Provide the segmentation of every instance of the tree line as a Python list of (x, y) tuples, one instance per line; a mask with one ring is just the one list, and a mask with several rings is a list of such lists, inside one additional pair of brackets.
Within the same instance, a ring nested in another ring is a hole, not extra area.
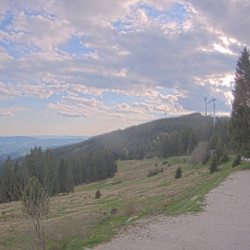
[(48, 194), (52, 196), (58, 193), (66, 193), (74, 191), (74, 186), (80, 184), (99, 180), (111, 177), (116, 173), (117, 167), (114, 156), (110, 150), (98, 151), (87, 151), (83, 154), (76, 154), (66, 158), (60, 157), (59, 159), (54, 156), (52, 152), (48, 149), (44, 151), (39, 147), (35, 147), (22, 159), (16, 160), (12, 160), (9, 156), (3, 165), (0, 174), (0, 203), (6, 202), (20, 200), (22, 191), (30, 178), (32, 177), (36, 177)]

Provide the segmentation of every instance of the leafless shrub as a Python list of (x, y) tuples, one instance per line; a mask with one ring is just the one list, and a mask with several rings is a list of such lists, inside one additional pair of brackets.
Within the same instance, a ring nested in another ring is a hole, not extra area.
[(126, 215), (127, 216), (131, 216), (135, 214), (136, 212), (136, 203), (134, 199), (130, 198), (129, 198), (126, 202), (122, 210), (122, 214)]
[(208, 156), (208, 142), (206, 141), (202, 141), (200, 142), (199, 142), (197, 146), (194, 149), (191, 154), (191, 161), (194, 165), (195, 164), (202, 162), (205, 162)]

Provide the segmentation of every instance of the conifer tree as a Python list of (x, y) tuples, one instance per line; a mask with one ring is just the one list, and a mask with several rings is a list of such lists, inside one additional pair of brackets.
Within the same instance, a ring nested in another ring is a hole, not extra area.
[(59, 165), (58, 181), (59, 183), (59, 191), (63, 193), (68, 193), (74, 190), (74, 188), (73, 177), (71, 168), (69, 167), (67, 161), (62, 158), (61, 159)]
[(239, 58), (237, 64), (235, 78), (235, 87), (233, 91), (234, 99), (232, 106), (232, 115), (230, 127), (230, 131), (232, 135), (233, 139), (234, 145), (237, 151), (247, 157), (250, 157), (250, 62), (249, 58), (250, 54), (246, 47), (244, 49)]

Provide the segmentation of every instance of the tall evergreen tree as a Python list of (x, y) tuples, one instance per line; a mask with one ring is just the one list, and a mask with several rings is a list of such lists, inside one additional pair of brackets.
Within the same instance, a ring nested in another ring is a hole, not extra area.
[(250, 54), (246, 47), (244, 49), (239, 58), (237, 64), (235, 78), (235, 87), (233, 91), (234, 99), (232, 106), (232, 113), (231, 124), (230, 128), (234, 143), (237, 150), (239, 152), (245, 156), (250, 157), (250, 62), (249, 58)]
[(17, 161), (15, 165), (14, 163), (9, 156), (3, 165), (1, 187), (0, 185), (1, 190), (2, 202), (10, 201), (14, 201), (19, 199), (20, 197), (20, 192), (21, 182), (20, 180), (18, 170), (19, 172)]
[(44, 153), (44, 160), (45, 160), (43, 172), (43, 186), (48, 194), (51, 195), (53, 195), (57, 193), (59, 188), (58, 177), (58, 164), (55, 158), (48, 148)]
[(62, 158), (61, 159), (59, 165), (58, 182), (59, 180), (59, 191), (63, 193), (68, 193), (72, 191), (74, 191), (74, 186), (73, 179), (72, 170), (69, 166), (67, 161)]

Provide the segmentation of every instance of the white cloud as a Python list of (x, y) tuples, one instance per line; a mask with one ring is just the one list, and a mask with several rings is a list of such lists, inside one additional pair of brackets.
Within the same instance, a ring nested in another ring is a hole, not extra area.
[(196, 10), (202, 12), (213, 26), (227, 34), (231, 37), (240, 41), (241, 41), (241, 44), (247, 44), (249, 47), (249, 39), (250, 33), (249, 28), (250, 18), (249, 14), (250, 10), (250, 4), (248, 0), (226, 0), (228, 1), (223, 0), (211, 1), (189, 0), (193, 5)]
[(26, 108), (24, 107), (17, 107), (13, 106), (13, 107), (4, 108), (0, 108), (0, 116), (4, 116), (8, 117), (9, 115), (9, 117), (13, 116), (15, 112), (22, 111), (26, 111)]

